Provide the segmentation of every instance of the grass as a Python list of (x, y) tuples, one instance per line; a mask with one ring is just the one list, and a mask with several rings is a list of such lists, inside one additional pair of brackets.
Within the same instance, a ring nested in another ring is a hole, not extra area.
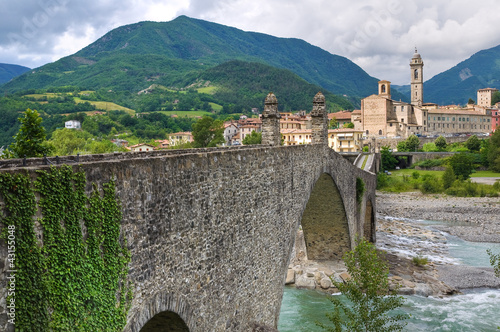
[(397, 170), (391, 171), (392, 175), (397, 176), (410, 176), (413, 174), (411, 173), (417, 172), (422, 176), (427, 174), (428, 175), (434, 175), (440, 177), (441, 177), (444, 172), (445, 171), (437, 171), (425, 170), (405, 169), (400, 169), (402, 170)]
[(76, 103), (81, 103), (88, 102), (93, 105), (98, 109), (106, 111), (116, 110), (120, 111), (124, 111), (131, 115), (135, 115), (135, 111), (133, 109), (127, 108), (111, 102), (99, 101), (93, 101), (83, 100), (77, 97), (73, 97)]
[(205, 87), (199, 88), (197, 89), (198, 93), (213, 94), (215, 92), (216, 88), (215, 86), (207, 86), (209, 87)]
[(50, 98), (55, 98), (59, 96), (61, 94), (53, 93), (46, 93), (42, 94), (32, 94), (24, 95), (24, 97), (28, 97), (38, 99), (45, 97)]
[(500, 173), (496, 173), (491, 171), (478, 171), (476, 172), (471, 174), (471, 177), (475, 177), (473, 178), (480, 177), (496, 177), (500, 178)]
[(413, 257), (412, 262), (417, 266), (424, 266), (428, 264), (428, 258), (420, 256), (415, 256), (417, 257)]
[(209, 102), (209, 103), (214, 111), (218, 111), (222, 110), (223, 106), (220, 105), (212, 102)]
[[(391, 171), (392, 175), (397, 176), (411, 176), (413, 172), (418, 172), (422, 176), (426, 174), (433, 175), (438, 176), (436, 177), (441, 177), (444, 172), (444, 171), (421, 170), (408, 169), (400, 169), (402, 170), (397, 170)], [(475, 171), (477, 172), (471, 174), (472, 179), (473, 178), (484, 177), (499, 177), (500, 179), (500, 173), (496, 173), (491, 171)]]

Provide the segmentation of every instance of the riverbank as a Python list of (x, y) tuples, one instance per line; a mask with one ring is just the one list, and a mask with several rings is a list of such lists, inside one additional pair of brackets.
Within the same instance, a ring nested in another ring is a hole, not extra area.
[[(384, 252), (390, 267), (390, 279), (393, 285), (400, 285), (399, 293), (407, 295), (436, 296), (453, 295), (464, 289), (488, 287), (493, 288), (500, 288), (500, 279), (495, 277), (492, 268), (483, 268), (460, 265), (449, 255), (447, 241), (442, 232), (446, 232), (468, 241), (500, 243), (500, 198), (465, 198), (442, 195), (424, 195), (420, 193), (406, 193), (398, 194), (377, 192), (377, 248)], [(342, 262), (319, 262), (307, 260), (303, 235), (300, 230), (297, 235), (294, 253), (287, 276), (287, 284), (292, 284), (299, 288), (317, 289), (332, 293), (337, 291), (329, 281), (329, 276), (338, 281), (344, 280), (349, 277)], [(411, 221), (424, 220), (449, 221), (450, 225), (433, 225), (432, 229)], [(425, 257), (429, 262), (420, 266), (415, 265), (412, 257)]]
[(382, 218), (386, 216), (391, 216), (397, 218), (419, 219), (451, 222), (449, 226), (436, 226), (436, 228), (471, 242), (487, 242), (500, 243), (500, 198), (496, 197), (455, 197), (441, 194), (431, 195), (425, 195), (419, 192), (401, 193), (387, 193), (377, 192), (377, 217)]

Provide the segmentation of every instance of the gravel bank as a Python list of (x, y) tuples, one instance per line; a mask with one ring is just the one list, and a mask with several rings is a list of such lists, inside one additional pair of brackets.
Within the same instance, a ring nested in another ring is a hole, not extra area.
[[(500, 288), (500, 279), (495, 276), (492, 268), (482, 268), (459, 265), (454, 264), (453, 260), (447, 255), (446, 240), (437, 232), (404, 221), (404, 219), (446, 221), (452, 221), (446, 226), (433, 226), (433, 227), (472, 242), (491, 242), (500, 243), (500, 198), (469, 198), (453, 197), (442, 195), (423, 195), (419, 193), (411, 193), (395, 194), (377, 192), (377, 246), (403, 259), (410, 260), (412, 256), (423, 256), (430, 257), (429, 271), (440, 283), (432, 279), (422, 280), (432, 287), (440, 286), (430, 294), (441, 291), (443, 295), (442, 283), (455, 290), (486, 287), (495, 288)], [(410, 263), (407, 269), (409, 274), (417, 275)], [(401, 239), (406, 242), (404, 247), (408, 250), (401, 250)], [(403, 272), (396, 270), (393, 263), (393, 268), (396, 275)]]
[(455, 197), (444, 195), (424, 195), (418, 192), (397, 194), (391, 193), (385, 193), (377, 192), (377, 212), (379, 216), (390, 216), (399, 218), (422, 219), (426, 220), (447, 221), (451, 222), (449, 226), (440, 226), (439, 229), (468, 241), (477, 242), (500, 242), (500, 198), (493, 198), (485, 197), (473, 198)]

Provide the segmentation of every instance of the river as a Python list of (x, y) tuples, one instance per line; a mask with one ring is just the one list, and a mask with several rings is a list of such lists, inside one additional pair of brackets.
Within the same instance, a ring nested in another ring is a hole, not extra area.
[[(404, 331), (499, 331), (495, 328), (500, 325), (500, 289), (475, 289), (463, 291), (464, 295), (456, 295), (442, 298), (415, 296), (405, 296), (405, 304), (400, 310), (412, 315)], [(316, 326), (315, 322), (329, 323), (325, 314), (332, 311), (333, 307), (326, 294), (313, 290), (297, 289), (293, 287), (286, 287), (284, 293), (278, 326), (279, 332), (295, 332), (302, 331), (311, 332), (324, 330)], [(447, 241), (448, 257), (443, 259), (451, 263), (473, 266), (489, 266), (489, 260), (485, 250), (491, 248), (496, 252), (500, 252), (500, 244), (467, 242), (456, 237), (445, 234)], [(408, 222), (418, 223), (431, 227), (437, 222), (431, 222), (408, 220)], [(405, 249), (406, 239), (401, 239), (401, 250)]]

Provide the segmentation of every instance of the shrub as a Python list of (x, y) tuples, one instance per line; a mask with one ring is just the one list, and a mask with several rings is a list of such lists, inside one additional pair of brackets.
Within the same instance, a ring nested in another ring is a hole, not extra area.
[(441, 192), (441, 188), (440, 185), (435, 176), (429, 175), (425, 175), (422, 184), (420, 188), (422, 192), (422, 193), (426, 194), (431, 193), (437, 193)]
[(412, 262), (417, 266), (424, 266), (428, 264), (428, 258), (420, 256), (415, 256), (417, 257), (413, 257)]
[(419, 179), (420, 175), (421, 174), (417, 171), (413, 171), (415, 172), (412, 172), (412, 178), (415, 179)]
[(443, 186), (445, 190), (451, 187), (456, 179), (456, 177), (452, 167), (447, 167), (442, 177)]

